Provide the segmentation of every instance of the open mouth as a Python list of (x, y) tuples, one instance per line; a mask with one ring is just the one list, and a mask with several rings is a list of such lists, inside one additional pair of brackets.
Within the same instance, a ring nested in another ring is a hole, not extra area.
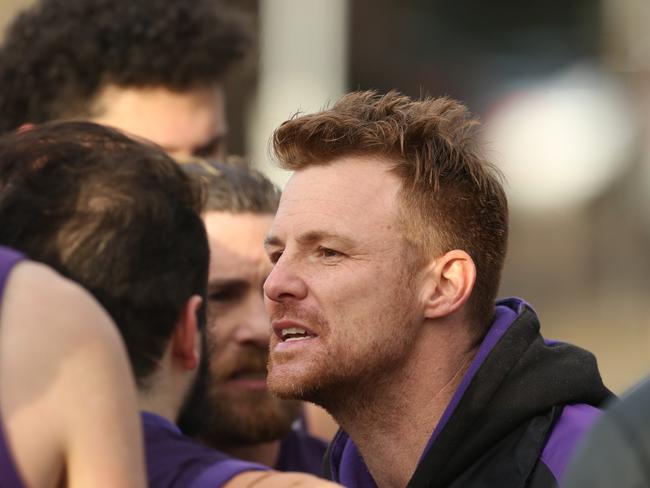
[(254, 370), (256, 371), (248, 370), (243, 371), (238, 371), (229, 376), (229, 380), (265, 380), (267, 376), (267, 370)]
[(284, 342), (289, 342), (298, 341), (311, 338), (317, 336), (302, 328), (298, 327), (290, 327), (281, 330), (280, 338)]
[(266, 369), (262, 370), (256, 369), (255, 370), (249, 369), (245, 369), (232, 373), (234, 374), (229, 375), (224, 383), (224, 387), (235, 388), (239, 390), (265, 390), (267, 387), (267, 373)]

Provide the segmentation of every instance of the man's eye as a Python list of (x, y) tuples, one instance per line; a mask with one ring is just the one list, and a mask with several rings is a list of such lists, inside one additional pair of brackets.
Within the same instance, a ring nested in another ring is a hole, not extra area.
[(272, 264), (276, 264), (279, 260), (282, 255), (283, 251), (276, 251), (269, 253), (269, 259)]
[(218, 290), (208, 293), (208, 300), (214, 302), (218, 302), (223, 303), (230, 302), (235, 300), (239, 298), (239, 293), (235, 290), (224, 290)]
[(340, 257), (344, 254), (331, 248), (323, 247), (322, 246), (318, 248), (318, 255), (324, 258), (331, 258)]
[(224, 151), (224, 141), (223, 137), (217, 137), (210, 141), (206, 144), (198, 148), (193, 151), (192, 155), (196, 157), (209, 159), (212, 158), (219, 159)]

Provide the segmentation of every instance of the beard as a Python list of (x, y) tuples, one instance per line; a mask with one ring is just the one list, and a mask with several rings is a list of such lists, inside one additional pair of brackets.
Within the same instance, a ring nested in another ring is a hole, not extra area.
[(215, 356), (219, 352), (211, 351), (213, 363), (209, 382), (205, 384), (201, 391), (197, 390), (188, 402), (179, 421), (179, 426), (186, 434), (200, 439), (210, 446), (226, 450), (230, 446), (244, 446), (277, 440), (286, 436), (301, 413), (301, 402), (292, 400), (284, 400), (274, 396), (266, 389), (256, 390), (249, 390), (242, 388), (228, 388), (226, 383), (228, 379), (246, 375), (265, 376), (268, 349), (253, 345), (247, 345), (240, 348), (233, 354)]
[[(271, 390), (281, 398), (289, 398), (312, 402), (323, 407), (336, 417), (338, 411), (370, 408), (375, 398), (383, 392), (399, 374), (409, 357), (409, 353), (417, 338), (418, 330), (413, 303), (414, 294), (408, 285), (403, 284), (395, 299), (377, 309), (367, 316), (352, 320), (344, 312), (337, 315), (334, 329), (319, 311), (308, 311), (301, 309), (294, 303), (279, 304), (272, 314), (272, 319), (290, 319), (310, 325), (327, 346), (306, 358), (294, 359), (291, 355), (271, 354), (268, 365), (269, 373), (268, 383)], [(292, 364), (293, 360), (301, 364)]]

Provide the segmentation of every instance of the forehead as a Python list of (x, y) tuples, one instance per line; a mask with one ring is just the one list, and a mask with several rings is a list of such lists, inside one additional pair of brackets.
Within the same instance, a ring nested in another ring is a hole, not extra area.
[(292, 176), (284, 189), (277, 215), (272, 229), (274, 233), (283, 231), (296, 232), (307, 232), (316, 228), (327, 232), (338, 231), (345, 233), (360, 234), (362, 229), (366, 231), (377, 231), (395, 228), (399, 217), (397, 196), (401, 186), (399, 179), (390, 170), (390, 164), (377, 158), (367, 158), (355, 157), (339, 159), (324, 165), (312, 166), (296, 171)]
[(99, 115), (92, 119), (96, 122), (112, 126), (127, 132), (150, 140), (169, 150), (180, 150), (193, 148), (204, 144), (215, 136), (226, 132), (225, 107), (223, 91), (220, 87), (202, 88), (180, 93), (170, 91), (164, 88), (122, 88), (109, 85), (100, 92), (95, 101), (95, 106)]
[(267, 214), (258, 214), (248, 213), (234, 214), (226, 212), (211, 211), (204, 214), (203, 218), (207, 233), (211, 253), (210, 274), (231, 274), (241, 272), (249, 268), (258, 268), (270, 265), (263, 246), (264, 239), (271, 225), (274, 216)]

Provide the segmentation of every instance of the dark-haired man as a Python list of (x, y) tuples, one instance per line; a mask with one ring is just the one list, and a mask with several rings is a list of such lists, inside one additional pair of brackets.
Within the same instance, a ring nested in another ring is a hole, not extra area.
[(556, 487), (577, 440), (599, 413), (596, 407), (611, 394), (603, 385), (592, 354), (569, 345), (546, 342), (539, 333), (539, 323), (531, 307), (517, 298), (494, 303), (506, 249), (508, 218), (506, 198), (497, 171), (481, 154), (473, 128), (477, 125), (462, 104), (446, 98), (413, 100), (394, 92), (382, 96), (370, 91), (348, 94), (324, 112), (299, 116), (282, 124), (274, 134), (274, 152), (284, 167), (295, 171), (285, 189), (265, 247), (274, 266), (264, 286), (273, 328), (268, 379), (271, 390), (281, 396), (312, 401), (325, 407), (343, 427), (329, 448), (327, 474), (347, 487)]
[(120, 0), (38, 0), (35, 4), (21, 12), (9, 26), (0, 51), (0, 132), (13, 130), (24, 124), (66, 119), (86, 119), (109, 125), (156, 142), (170, 154), (182, 158), (190, 156), (219, 157), (225, 155), (225, 139), (227, 128), (222, 81), (230, 66), (243, 56), (249, 41), (246, 31), (234, 17), (226, 12), (218, 0), (156, 0), (142, 1)]
[(151, 487), (239, 487), (320, 486), (320, 481), (312, 476), (272, 472), (260, 465), (234, 459), (194, 442), (179, 431), (174, 422), (189, 392), (201, 388), (207, 371), (201, 350), (205, 343), (204, 301), (209, 260), (209, 247), (200, 214), (203, 201), (199, 185), (159, 148), (136, 142), (117, 132), (95, 124), (75, 122), (46, 124), (0, 137), (0, 243), (19, 249), (34, 259), (44, 262), (88, 289), (110, 314), (124, 339), (139, 391), (139, 404), (143, 414), (148, 480)]
[(203, 215), (211, 251), (211, 261), (208, 280), (207, 303), (211, 377), (204, 394), (191, 402), (180, 422), (183, 431), (235, 457), (264, 464), (282, 471), (300, 471), (321, 475), (326, 444), (300, 428), (293, 428), (300, 416), (302, 401), (278, 399), (269, 392), (266, 383), (266, 367), (270, 334), (270, 323), (264, 307), (262, 286), (272, 267), (264, 251), (263, 241), (269, 229), (280, 198), (280, 191), (262, 174), (241, 164), (209, 163), (184, 164), (186, 170), (201, 177), (206, 184), (208, 198)]

